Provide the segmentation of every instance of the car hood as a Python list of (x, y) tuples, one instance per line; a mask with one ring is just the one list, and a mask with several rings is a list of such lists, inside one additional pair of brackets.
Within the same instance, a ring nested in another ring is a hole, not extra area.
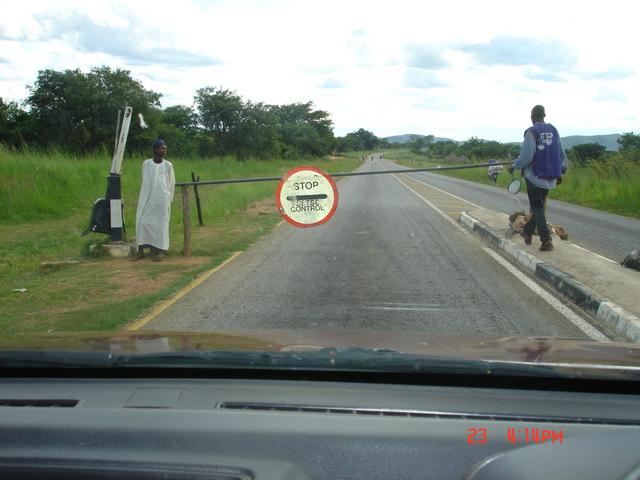
[(546, 364), (595, 365), (640, 368), (640, 345), (615, 342), (598, 342), (581, 339), (536, 337), (495, 337), (436, 335), (432, 333), (415, 331), (393, 332), (384, 331), (304, 330), (262, 330), (228, 331), (212, 333), (192, 332), (144, 331), (87, 332), (59, 332), (43, 334), (19, 334), (0, 338), (0, 351), (108, 352), (116, 354), (137, 355), (201, 351), (227, 351), (312, 352), (327, 349), (360, 349), (390, 351), (433, 358), (479, 360)]

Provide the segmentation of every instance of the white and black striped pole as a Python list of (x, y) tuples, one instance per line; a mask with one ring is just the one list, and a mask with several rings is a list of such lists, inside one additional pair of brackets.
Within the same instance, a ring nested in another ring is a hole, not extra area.
[(121, 187), (121, 167), (132, 115), (132, 107), (126, 107), (122, 119), (120, 128), (120, 115), (118, 119), (116, 135), (116, 141), (110, 174), (108, 179), (106, 199), (109, 203), (111, 239), (112, 242), (119, 242), (124, 240), (124, 205), (122, 200)]

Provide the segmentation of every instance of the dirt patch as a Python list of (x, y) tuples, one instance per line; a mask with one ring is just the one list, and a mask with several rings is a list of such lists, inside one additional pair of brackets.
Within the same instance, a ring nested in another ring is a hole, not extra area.
[(249, 206), (246, 210), (247, 214), (252, 215), (266, 215), (277, 211), (275, 201), (275, 199), (270, 197), (263, 200), (257, 202)]
[[(129, 298), (154, 292), (163, 288), (170, 284), (190, 270), (203, 265), (210, 261), (209, 257), (170, 257), (159, 263), (154, 263), (149, 259), (144, 259), (137, 262), (133, 262), (126, 259), (113, 259), (106, 262), (84, 262), (82, 267), (91, 268), (99, 268), (106, 272), (106, 281), (118, 288), (114, 295), (121, 299)], [(152, 275), (148, 266), (156, 267), (165, 271)], [(74, 307), (66, 310), (71, 311)], [(167, 267), (171, 270), (166, 271)]]

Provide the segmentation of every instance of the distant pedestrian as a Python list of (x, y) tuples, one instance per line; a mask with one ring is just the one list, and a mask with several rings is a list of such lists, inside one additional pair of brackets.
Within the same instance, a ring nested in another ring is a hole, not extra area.
[(167, 151), (166, 143), (160, 139), (153, 141), (153, 158), (144, 160), (142, 170), (142, 185), (139, 197), (136, 219), (136, 241), (138, 248), (136, 259), (144, 258), (144, 248), (150, 248), (154, 261), (162, 261), (169, 247), (169, 225), (171, 206), (174, 194), (175, 184), (175, 178), (172, 164), (164, 158)]
[(535, 105), (531, 112), (531, 119), (533, 126), (527, 129), (524, 134), (524, 139), (519, 156), (509, 169), (509, 173), (513, 173), (515, 168), (521, 169), (521, 174), (525, 178), (532, 217), (524, 226), (522, 235), (526, 244), (532, 244), (532, 236), (536, 227), (541, 241), (540, 251), (547, 251), (554, 250), (545, 214), (546, 208), (546, 199), (549, 191), (562, 181), (562, 177), (566, 172), (568, 167), (565, 153), (562, 147), (559, 134), (556, 128), (549, 123), (545, 123), (545, 108), (541, 105)]
[(492, 164), (497, 163), (497, 161), (493, 159), (488, 162), (493, 165), (490, 165), (487, 170), (487, 174), (491, 184), (496, 184), (498, 176), (502, 170), (503, 167), (500, 165), (494, 165)]

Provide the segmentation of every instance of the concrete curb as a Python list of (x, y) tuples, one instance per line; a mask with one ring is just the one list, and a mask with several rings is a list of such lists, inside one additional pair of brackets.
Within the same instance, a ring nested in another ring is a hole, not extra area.
[(535, 276), (551, 285), (560, 293), (585, 311), (596, 316), (602, 323), (612, 329), (618, 334), (624, 336), (629, 342), (640, 343), (640, 318), (628, 312), (609, 299), (602, 296), (580, 282), (570, 275), (539, 259), (512, 242), (506, 239), (485, 224), (470, 216), (465, 212), (461, 212), (459, 221), (466, 227), (505, 252)]

